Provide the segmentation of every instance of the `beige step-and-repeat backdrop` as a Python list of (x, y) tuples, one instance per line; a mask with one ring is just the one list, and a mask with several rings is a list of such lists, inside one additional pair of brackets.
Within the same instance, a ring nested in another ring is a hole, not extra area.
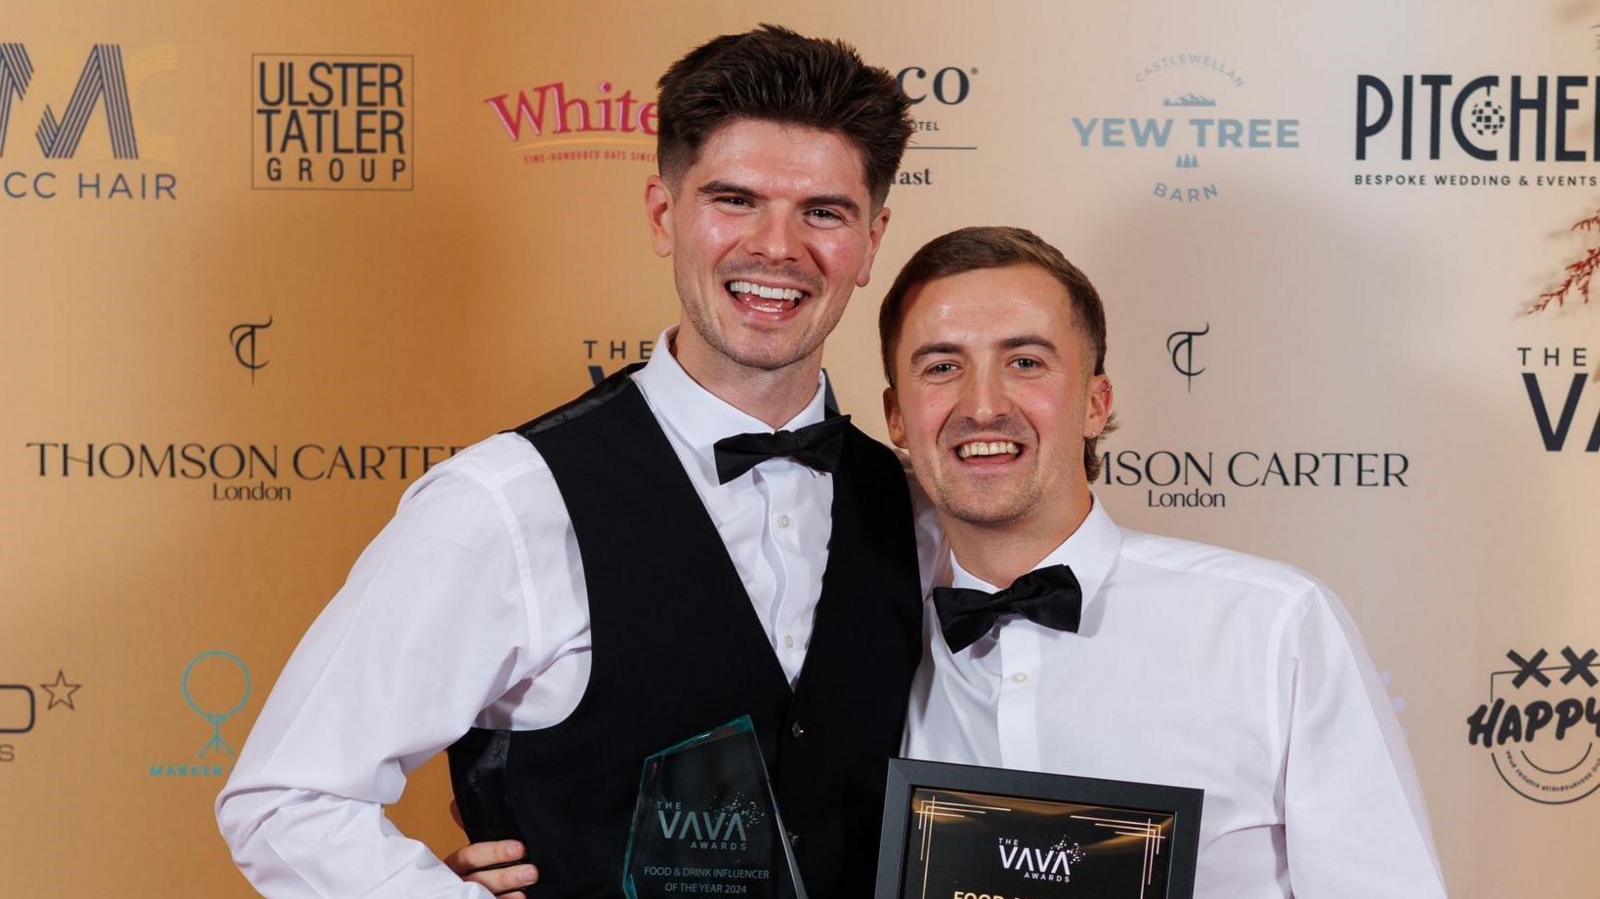
[[(211, 804), (285, 659), (412, 479), (456, 450), (574, 395), (601, 374), (644, 357), (677, 310), (667, 263), (648, 252), (642, 184), (653, 168), (654, 82), (666, 64), (707, 37), (769, 20), (854, 41), (866, 58), (899, 74), (920, 126), (890, 201), (894, 214), (873, 284), (859, 292), (825, 359), (843, 407), (881, 435), (875, 306), (897, 267), (923, 240), (965, 223), (1024, 224), (1056, 242), (1095, 279), (1106, 299), (1121, 421), (1098, 492), (1122, 524), (1226, 545), (1302, 565), (1335, 586), (1362, 627), (1410, 738), (1453, 895), (1465, 897), (1600, 896), (1600, 662), (1600, 303), (1588, 295), (1600, 248), (1600, 4), (1575, 2), (1241, 3), (758, 3), (286, 3), (236, 6), (9, 1), (0, 15), (0, 561), (0, 895), (249, 896), (215, 829)], [(420, 769), (393, 818), (441, 852), (457, 845), (442, 764)], [(305, 80), (317, 63), (340, 75), (324, 90)]]

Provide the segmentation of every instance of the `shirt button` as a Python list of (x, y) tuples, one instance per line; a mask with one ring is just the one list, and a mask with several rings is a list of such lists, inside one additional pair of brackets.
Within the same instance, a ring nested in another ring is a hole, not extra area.
[(1025, 683), (1028, 679), (1028, 674), (1021, 672), (1012, 675), (1012, 681), (1018, 684)]
[(780, 529), (788, 529), (791, 524), (790, 517), (786, 515), (780, 515), (777, 522)]
[(804, 734), (806, 732), (798, 720), (791, 725), (791, 734), (796, 739), (800, 739)]
[(791, 649), (795, 648), (795, 641), (792, 635), (785, 635), (784, 640), (784, 644), (786, 648)]

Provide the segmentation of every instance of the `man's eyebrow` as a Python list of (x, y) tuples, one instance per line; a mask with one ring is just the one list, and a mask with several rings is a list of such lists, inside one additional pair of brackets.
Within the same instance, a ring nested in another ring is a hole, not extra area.
[(698, 188), (696, 192), (698, 196), (705, 197), (715, 195), (733, 195), (751, 199), (759, 199), (760, 195), (753, 189), (727, 181), (714, 180), (706, 183)]
[(930, 355), (957, 355), (963, 350), (959, 344), (945, 342), (947, 343), (927, 343), (917, 348), (910, 356), (910, 363), (914, 365), (920, 360)]
[(852, 217), (860, 216), (860, 207), (853, 199), (844, 195), (821, 195), (808, 198), (801, 204), (808, 207), (826, 206), (840, 209)]
[[(717, 196), (736, 196), (752, 200), (758, 200), (763, 198), (761, 194), (751, 188), (728, 181), (714, 180), (701, 185), (696, 192), (701, 198)], [(800, 204), (805, 207), (833, 207), (853, 218), (859, 216), (861, 211), (859, 204), (847, 195), (824, 194), (805, 198)]]
[(1054, 353), (1060, 353), (1054, 342), (1041, 335), (1027, 334), (1006, 338), (999, 342), (998, 346), (1004, 349), (1015, 349), (1030, 346), (1040, 347)]

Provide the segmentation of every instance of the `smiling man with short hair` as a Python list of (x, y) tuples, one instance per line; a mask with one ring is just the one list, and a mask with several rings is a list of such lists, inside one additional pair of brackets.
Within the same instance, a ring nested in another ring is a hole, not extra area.
[(1113, 391), (1105, 370), (1105, 320), (1099, 296), (1083, 273), (1037, 236), (1016, 228), (968, 228), (939, 237), (914, 254), (887, 294), (879, 321), (889, 386), (883, 395), (892, 439), (909, 452), (916, 476), (934, 502), (951, 547), (952, 585), (934, 589), (927, 608), (929, 654), (913, 689), (905, 748), (910, 757), (1204, 789), (1196, 899), (1426, 899), (1445, 895), (1422, 799), (1396, 717), (1353, 623), (1329, 588), (1289, 566), (1211, 546), (1123, 530), (1090, 491), (1098, 440), (1112, 420)]
[[(674, 64), (660, 81), (659, 175), (647, 180), (645, 204), (654, 251), (671, 258), (684, 325), (666, 330), (650, 363), (622, 371), (575, 401), (465, 451), (420, 478), (286, 665), (216, 808), (240, 869), (268, 897), (525, 895), (554, 899), (617, 896), (641, 769), (646, 756), (742, 715), (752, 716), (810, 895), (864, 899), (872, 893), (886, 760), (900, 741), (907, 692), (919, 658), (919, 570), (908, 489), (894, 456), (828, 407), (820, 353), (855, 288), (866, 284), (890, 214), (883, 203), (911, 131), (907, 102), (888, 72), (864, 65), (849, 46), (774, 27), (713, 39)], [(451, 858), (469, 884), (384, 817), (412, 770), (448, 747), (461, 813), (473, 841), (503, 840)], [(531, 864), (472, 872), (486, 862), (520, 860), (524, 846)]]

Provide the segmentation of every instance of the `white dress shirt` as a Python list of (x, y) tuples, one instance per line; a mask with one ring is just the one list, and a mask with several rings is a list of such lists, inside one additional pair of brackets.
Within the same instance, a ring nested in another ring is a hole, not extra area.
[[(216, 807), (219, 824), (243, 873), (260, 892), (274, 899), (380, 897), (489, 897), (488, 890), (461, 882), (421, 843), (405, 837), (386, 819), (383, 807), (400, 799), (406, 776), (473, 727), (530, 730), (558, 724), (576, 707), (588, 680), (591, 647), (587, 592), (573, 526), (548, 466), (526, 439), (511, 433), (487, 439), (432, 470), (406, 491), (395, 516), (358, 560), (347, 582), (311, 627), (276, 682)], [(807, 651), (831, 533), (832, 477), (787, 458), (768, 460), (725, 485), (718, 483), (712, 445), (727, 435), (774, 430), (702, 389), (663, 348), (633, 377), (711, 516), (791, 685), (798, 677)], [(824, 390), (820, 378), (816, 396), (785, 428), (810, 425), (824, 418)], [(671, 329), (656, 344), (670, 347)]]
[[(914, 758), (1200, 788), (1205, 790), (1195, 891), (1197, 899), (1419, 899), (1444, 896), (1444, 887), (1413, 765), (1387, 695), (1351, 619), (1328, 588), (1289, 566), (1201, 544), (1120, 530), (1097, 501), (1081, 527), (1038, 565), (1069, 564), (1084, 589), (1081, 632), (1059, 631), (1009, 616), (962, 653), (952, 654), (927, 603), (929, 651), (914, 686), (905, 749)], [(953, 585), (992, 592), (997, 590), (952, 563)]]

